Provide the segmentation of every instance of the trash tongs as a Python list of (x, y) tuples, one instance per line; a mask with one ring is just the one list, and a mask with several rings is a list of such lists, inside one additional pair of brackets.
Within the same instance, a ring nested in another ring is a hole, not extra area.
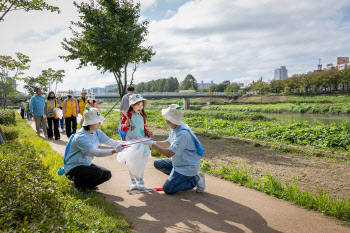
[(131, 119), (129, 118), (127, 113), (125, 114), (130, 123), (130, 128), (132, 132), (136, 127), (133, 123)]

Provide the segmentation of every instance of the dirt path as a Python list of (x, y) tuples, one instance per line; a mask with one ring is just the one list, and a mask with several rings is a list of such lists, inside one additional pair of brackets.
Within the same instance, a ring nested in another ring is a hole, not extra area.
[[(111, 170), (113, 175), (111, 180), (100, 186), (100, 191), (108, 201), (116, 204), (131, 221), (136, 232), (221, 232), (294, 232), (298, 233), (325, 232), (350, 232), (349, 228), (342, 226), (340, 221), (313, 211), (308, 211), (292, 204), (250, 189), (208, 175), (206, 176), (207, 186), (206, 193), (198, 194), (194, 191), (181, 192), (173, 196), (166, 195), (162, 192), (136, 195), (127, 194), (129, 176), (127, 168), (123, 165), (117, 163), (115, 156), (96, 158), (93, 162)], [(152, 163), (154, 159), (147, 164), (145, 175), (146, 187), (161, 187), (167, 177), (153, 168)], [(50, 141), (51, 147), (63, 155), (67, 138), (61, 133), (61, 142)]]

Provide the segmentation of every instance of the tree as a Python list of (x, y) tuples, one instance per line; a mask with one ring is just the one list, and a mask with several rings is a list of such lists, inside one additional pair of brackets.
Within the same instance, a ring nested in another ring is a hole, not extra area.
[(74, 37), (67, 41), (66, 37), (62, 43), (64, 49), (70, 53), (70, 55), (60, 57), (66, 61), (80, 59), (79, 69), (89, 64), (97, 67), (102, 73), (111, 72), (114, 76), (118, 85), (118, 90), (121, 98), (126, 93), (126, 89), (128, 85), (128, 68), (131, 63), (132, 69), (130, 84), (133, 85), (134, 75), (140, 62), (144, 63), (148, 62), (155, 53), (150, 46), (146, 47), (141, 45), (146, 39), (148, 32), (148, 21), (144, 21), (140, 22), (140, 4), (129, 0), (118, 1), (112, 0), (98, 0), (96, 7), (93, 2), (89, 4), (84, 2), (80, 4), (73, 2), (81, 16), (79, 22), (72, 22), (72, 25), (78, 27), (77, 31), (70, 28)]
[(33, 10), (40, 10), (40, 11), (44, 10), (48, 10), (52, 12), (56, 12), (60, 13), (59, 7), (51, 6), (48, 4), (43, 0), (3, 0), (1, 1), (0, 2), (0, 13), (3, 13), (0, 17), (0, 22), (3, 21), (6, 14), (11, 11), (22, 10), (26, 11), (27, 12)]
[(191, 88), (194, 90), (198, 90), (198, 84), (196, 79), (190, 74), (188, 74), (185, 79), (181, 82), (180, 86), (182, 90), (189, 90)]
[(228, 95), (234, 96), (237, 95), (240, 88), (241, 87), (237, 84), (230, 84), (232, 85), (228, 85), (225, 90), (225, 93)]
[(55, 92), (54, 90), (55, 94), (57, 90), (57, 84), (63, 82), (63, 77), (65, 77), (64, 72), (65, 74), (65, 71), (61, 69), (56, 71), (51, 68), (42, 71), (42, 77), (45, 81), (46, 79), (48, 84), (49, 85), (48, 90), (51, 91), (53, 90), (53, 86), (55, 83)]
[(3, 108), (5, 108), (7, 100), (7, 99), (11, 93), (15, 92), (15, 88), (16, 86), (15, 82), (16, 80), (20, 80), (21, 75), (24, 75), (23, 71), (29, 69), (30, 67), (29, 63), (30, 61), (29, 57), (21, 53), (16, 53), (17, 59), (15, 59), (10, 56), (0, 56), (0, 71), (1, 69), (0, 78), (0, 96), (2, 97), (3, 101)]
[(267, 93), (268, 89), (268, 84), (265, 82), (264, 82), (262, 77), (261, 76), (257, 82), (253, 81), (253, 86), (256, 91), (260, 94), (261, 98), (261, 102), (262, 102), (262, 98), (263, 94)]
[(212, 86), (209, 88), (210, 92), (225, 92), (226, 89), (229, 85), (226, 83), (222, 83)]

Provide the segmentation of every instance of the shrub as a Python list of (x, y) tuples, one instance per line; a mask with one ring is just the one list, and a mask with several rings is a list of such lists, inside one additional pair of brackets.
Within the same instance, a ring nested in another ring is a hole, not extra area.
[(15, 111), (13, 110), (0, 110), (0, 124), (8, 125), (12, 124), (16, 124), (15, 117)]
[(0, 173), (2, 174), (0, 180), (0, 202), (1, 206), (0, 217), (0, 231), (45, 232), (64, 232), (65, 217), (64, 206), (59, 197), (63, 194), (58, 191), (52, 178), (47, 175), (47, 169), (40, 163), (39, 159), (34, 156), (35, 151), (30, 146), (16, 142), (7, 144), (0, 147)]
[(3, 131), (7, 140), (12, 140), (17, 139), (19, 135), (19, 131), (15, 128), (17, 127), (11, 126), (2, 126)]

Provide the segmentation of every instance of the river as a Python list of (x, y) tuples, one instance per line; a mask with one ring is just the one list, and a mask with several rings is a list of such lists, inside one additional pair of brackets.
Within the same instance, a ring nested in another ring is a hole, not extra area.
[(274, 113), (262, 113), (263, 115), (267, 117), (276, 119), (278, 121), (283, 122), (290, 123), (296, 120), (302, 122), (302, 121), (306, 121), (310, 124), (316, 125), (318, 124), (322, 124), (329, 125), (334, 123), (336, 125), (340, 125), (345, 120), (346, 120), (350, 121), (350, 115), (338, 115), (318, 114), (286, 114), (280, 113), (282, 114)]

